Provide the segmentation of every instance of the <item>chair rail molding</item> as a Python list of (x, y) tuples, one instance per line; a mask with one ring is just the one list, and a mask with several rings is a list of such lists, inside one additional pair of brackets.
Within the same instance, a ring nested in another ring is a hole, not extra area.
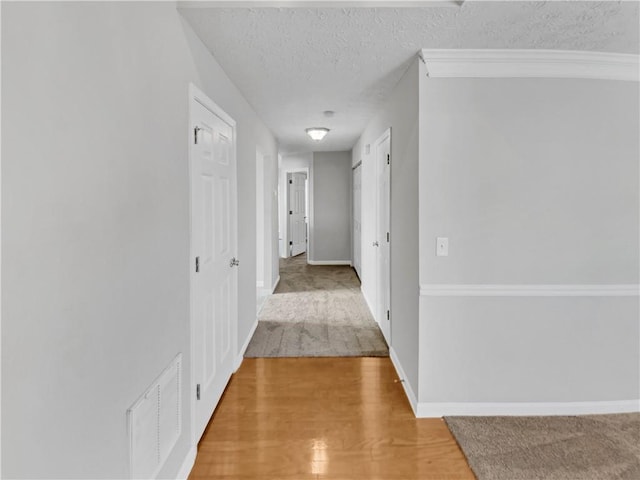
[(442, 297), (447, 296), (463, 297), (474, 296), (510, 296), (529, 297), (533, 296), (552, 297), (617, 297), (640, 296), (640, 284), (607, 284), (603, 285), (587, 284), (576, 285), (560, 284), (531, 284), (527, 285), (521, 284), (517, 285), (477, 284), (420, 284), (420, 296)]
[(631, 81), (638, 82), (640, 78), (640, 56), (632, 54), (580, 51), (530, 49), (422, 49), (419, 55), (425, 64), (428, 76), (434, 78), (442, 77), (491, 78), (525, 78), (530, 77), (551, 78), (597, 79)]

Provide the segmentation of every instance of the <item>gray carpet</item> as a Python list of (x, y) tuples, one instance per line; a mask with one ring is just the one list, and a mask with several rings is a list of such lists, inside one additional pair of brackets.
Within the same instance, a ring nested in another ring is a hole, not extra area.
[(360, 291), (360, 283), (353, 269), (347, 266), (307, 266), (305, 254), (280, 261), (281, 280), (274, 294), (267, 299), (259, 315), (258, 327), (247, 348), (245, 357), (299, 357), (388, 356), (388, 348), (378, 326), (372, 317)]
[(630, 414), (544, 417), (445, 417), (445, 421), (458, 442), (478, 480), (635, 480), (640, 479), (640, 413)]

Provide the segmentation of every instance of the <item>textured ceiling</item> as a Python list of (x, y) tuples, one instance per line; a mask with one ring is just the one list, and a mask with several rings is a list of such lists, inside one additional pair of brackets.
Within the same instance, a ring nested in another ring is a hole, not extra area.
[[(282, 153), (325, 150), (349, 150), (372, 116), (378, 110), (421, 48), (497, 48), (581, 50), (638, 54), (639, 48), (639, 2), (519, 2), (466, 2), (460, 7), (390, 8), (220, 8), (197, 7), (181, 8), (181, 12), (226, 72), (278, 139)], [(314, 143), (305, 136), (304, 127), (325, 126), (332, 130), (323, 142)], [(326, 119), (321, 113), (326, 110), (335, 110), (335, 116)]]

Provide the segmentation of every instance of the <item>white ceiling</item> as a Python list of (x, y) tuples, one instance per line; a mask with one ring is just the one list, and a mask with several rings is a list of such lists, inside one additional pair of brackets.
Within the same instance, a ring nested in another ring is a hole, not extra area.
[[(238, 88), (278, 139), (282, 153), (313, 151), (350, 150), (369, 120), (380, 107), (421, 48), (519, 48), (581, 50), (638, 54), (639, 50), (639, 2), (523, 2), (519, 1), (489, 2), (466, 1), (462, 6), (414, 8), (212, 8), (204, 4), (192, 3), (179, 9)], [(321, 143), (311, 142), (303, 130), (312, 126), (325, 126), (332, 130)], [(335, 110), (334, 118), (324, 118), (324, 110)]]

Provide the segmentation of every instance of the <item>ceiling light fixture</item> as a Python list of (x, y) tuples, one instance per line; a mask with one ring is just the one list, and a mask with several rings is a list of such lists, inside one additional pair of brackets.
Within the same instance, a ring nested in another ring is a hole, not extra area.
[(317, 141), (321, 141), (327, 134), (330, 130), (328, 128), (320, 127), (311, 127), (313, 128), (308, 128), (305, 130), (306, 132), (312, 140)]

